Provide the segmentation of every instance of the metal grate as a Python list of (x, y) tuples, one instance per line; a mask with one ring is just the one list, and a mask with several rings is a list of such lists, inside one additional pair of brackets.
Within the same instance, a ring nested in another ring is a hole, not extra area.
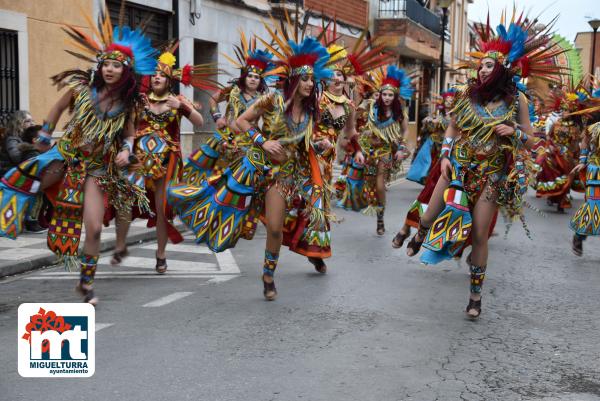
[(439, 16), (429, 10), (416, 0), (379, 0), (379, 18), (386, 19), (407, 18), (419, 24), (433, 32), (439, 35), (441, 32), (441, 20)]
[(6, 126), (11, 114), (15, 111), (19, 109), (19, 82), (18, 59), (18, 33), (14, 31), (0, 29), (0, 126)]

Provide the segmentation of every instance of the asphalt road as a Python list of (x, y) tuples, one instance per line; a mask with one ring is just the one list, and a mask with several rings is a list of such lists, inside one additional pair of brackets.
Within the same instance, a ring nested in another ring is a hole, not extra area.
[(101, 302), (97, 308), (96, 374), (90, 379), (23, 379), (17, 373), (17, 307), (22, 302), (78, 302), (73, 289), (76, 279), (55, 268), (0, 281), (0, 400), (180, 400), (307, 401), (486, 400), (600, 400), (600, 238), (587, 239), (583, 258), (574, 257), (570, 250), (569, 214), (557, 215), (540, 200), (529, 199), (545, 216), (529, 210), (526, 219), (534, 237), (529, 241), (519, 223), (512, 227), (506, 240), (502, 220), (490, 245), (490, 260), (484, 289), (482, 318), (477, 322), (465, 320), (464, 311), (468, 297), (468, 269), (464, 263), (450, 262), (428, 268), (389, 244), (419, 186), (404, 181), (389, 190), (385, 237), (375, 235), (375, 219), (337, 209), (344, 222), (334, 227), (333, 242), (334, 257), (329, 260), (329, 274), (319, 276), (303, 258), (286, 251), (282, 252), (276, 278), (280, 297), (274, 302), (264, 302), (260, 278), (265, 234), (262, 230), (252, 242), (243, 241), (227, 256), (197, 251), (189, 239), (182, 248), (172, 247), (168, 257), (175, 265), (164, 278), (152, 275), (152, 247), (133, 248), (131, 263), (116, 269), (103, 265), (96, 286)]

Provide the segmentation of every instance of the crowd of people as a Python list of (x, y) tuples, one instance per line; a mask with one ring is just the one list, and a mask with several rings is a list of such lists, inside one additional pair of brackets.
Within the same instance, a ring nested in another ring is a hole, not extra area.
[[(275, 273), (282, 245), (303, 256), (321, 274), (327, 273), (326, 259), (332, 256), (331, 224), (338, 221), (333, 206), (376, 216), (376, 234), (385, 234), (386, 185), (399, 173), (403, 161), (409, 157), (407, 102), (413, 97), (412, 77), (365, 31), (351, 48), (343, 45), (332, 20), (315, 37), (306, 33), (307, 24), (298, 19), (264, 21), (267, 37), (249, 37), (242, 31), (232, 64), (240, 74), (223, 86), (212, 79), (218, 71), (214, 65), (176, 65), (176, 39), (160, 49), (153, 48), (141, 29), (112, 25), (108, 13), (101, 12), (95, 40), (76, 27), (66, 25), (65, 30), (75, 42), (79, 56), (96, 64), (91, 70), (68, 70), (51, 78), (59, 88), (67, 87), (39, 127), (27, 112), (16, 112), (1, 139), (0, 207), (12, 206), (10, 218), (1, 220), (0, 235), (14, 239), (24, 230), (38, 232), (46, 225), (49, 248), (62, 257), (67, 267), (81, 271), (77, 288), (85, 302), (97, 304), (93, 284), (99, 255), (101, 228), (115, 218), (118, 240), (110, 263), (117, 265), (128, 255), (126, 240), (131, 219), (145, 218), (157, 230), (156, 273), (167, 273), (166, 246), (183, 240), (172, 221), (177, 215), (201, 242), (217, 253), (235, 247), (239, 240), (252, 240), (260, 222), (266, 227), (262, 280), (265, 300), (276, 299)], [(467, 247), (470, 280), (467, 316), (476, 320), (481, 312), (481, 292), (488, 264), (488, 243), (500, 212), (509, 221), (524, 220), (525, 195), (530, 187), (561, 211), (570, 207), (569, 190), (586, 191), (586, 201), (573, 216), (573, 252), (582, 256), (585, 237), (599, 234), (600, 164), (598, 152), (600, 123), (595, 124), (596, 97), (589, 80), (573, 83), (573, 72), (556, 61), (560, 55), (573, 50), (559, 45), (547, 29), (540, 29), (526, 18), (516, 16), (492, 29), (489, 23), (478, 26), (478, 47), (464, 67), (471, 71), (471, 79), (440, 94), (437, 110), (420, 124), (419, 143), (407, 178), (424, 186), (392, 241), (393, 248), (406, 247), (409, 258), (422, 252), (421, 261), (430, 264), (461, 257)], [(205, 124), (196, 104), (174, 92), (179, 83), (212, 93), (209, 109), (217, 128), (209, 140), (183, 159), (179, 136), (182, 117), (199, 127)], [(64, 111), (72, 112), (61, 138), (51, 136)], [(332, 183), (339, 148), (344, 149), (342, 177)], [(85, 242), (80, 244), (82, 228), (86, 231)]]

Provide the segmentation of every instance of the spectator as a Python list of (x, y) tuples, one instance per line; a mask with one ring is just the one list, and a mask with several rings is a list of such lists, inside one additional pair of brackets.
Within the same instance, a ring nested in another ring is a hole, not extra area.
[(0, 139), (0, 175), (4, 175), (9, 170), (17, 165), (23, 160), (19, 145), (23, 142), (22, 138), (22, 134), (26, 128), (35, 125), (30, 112), (20, 110), (13, 113), (8, 123), (4, 133)]

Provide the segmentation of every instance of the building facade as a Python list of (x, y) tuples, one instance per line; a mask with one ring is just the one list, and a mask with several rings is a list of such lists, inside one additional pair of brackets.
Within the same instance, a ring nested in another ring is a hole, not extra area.
[[(335, 17), (338, 22), (338, 32), (346, 44), (351, 46), (369, 20), (369, 2), (365, 0), (332, 0), (326, 3), (315, 0), (128, 0), (126, 4), (126, 23), (137, 24), (148, 16), (153, 15), (146, 31), (156, 46), (171, 38), (179, 38), (180, 42), (177, 56), (179, 65), (215, 62), (226, 72), (216, 77), (223, 85), (239, 75), (239, 71), (233, 70), (224, 55), (234, 58), (234, 45), (239, 43), (239, 28), (248, 34), (266, 35), (262, 21), (268, 20), (269, 14), (280, 16), (285, 8), (293, 16), (297, 10), (302, 17), (306, 11), (310, 13), (309, 30), (317, 34), (324, 21), (329, 21)], [(60, 27), (64, 22), (81, 28), (86, 25), (80, 9), (87, 13), (96, 21), (101, 2), (97, 0), (0, 0), (0, 78), (3, 90), (0, 94), (0, 125), (4, 125), (6, 119), (12, 111), (20, 109), (30, 110), (36, 121), (42, 121), (58, 97), (48, 78), (63, 70), (77, 67), (90, 68), (83, 62), (63, 51), (67, 47), (66, 36)], [(182, 124), (182, 146), (185, 155), (203, 141), (203, 134), (213, 129), (207, 102), (209, 94), (181, 86), (178, 91), (202, 106), (206, 124), (202, 127), (193, 127), (187, 121)], [(119, 12), (120, 0), (105, 0), (115, 23)]]

